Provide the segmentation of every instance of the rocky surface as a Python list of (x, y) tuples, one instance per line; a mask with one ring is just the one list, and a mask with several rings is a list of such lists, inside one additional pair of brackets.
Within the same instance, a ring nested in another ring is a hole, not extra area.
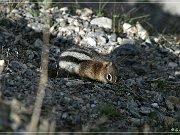
[[(15, 113), (11, 109), (13, 116), (9, 121), (9, 116), (4, 114), (7, 110), (7, 105), (3, 103), (0, 115), (0, 125), (2, 124), (0, 131), (24, 131), (27, 124), (28, 124), (35, 100), (40, 73), (41, 50), (43, 45), (42, 36), (42, 31), (44, 26), (43, 17), (45, 12), (49, 12), (51, 16), (52, 22), (50, 30), (51, 35), (50, 40), (51, 45), (49, 54), (50, 70), (52, 70), (56, 64), (58, 59), (58, 55), (67, 48), (74, 45), (86, 46), (91, 47), (103, 54), (107, 55), (117, 64), (119, 75), (119, 83), (111, 85), (93, 81), (72, 76), (68, 77), (49, 77), (46, 91), (46, 95), (43, 101), (41, 116), (41, 124), (45, 120), (51, 123), (54, 120), (56, 124), (56, 131), (112, 131), (117, 132), (140, 131), (144, 131), (148, 129), (153, 132), (158, 131), (174, 132), (180, 129), (180, 62), (180, 46), (178, 42), (175, 42), (174, 37), (168, 37), (168, 39), (163, 35), (153, 36), (149, 36), (148, 32), (138, 23), (135, 26), (125, 23), (122, 28), (124, 31), (120, 33), (114, 33), (110, 30), (112, 23), (110, 18), (100, 18), (94, 15), (92, 10), (88, 9), (78, 9), (74, 15), (67, 7), (60, 8), (54, 7), (46, 11), (41, 6), (38, 11), (35, 4), (27, 2), (20, 7), (9, 10), (4, 3), (1, 12), (2, 16), (0, 19), (0, 42), (1, 48), (0, 59), (5, 61), (5, 66), (0, 76), (1, 84), (1, 98), (3, 101), (12, 102), (13, 106), (20, 107), (17, 113), (17, 107)], [(9, 122), (10, 126), (6, 127)]]

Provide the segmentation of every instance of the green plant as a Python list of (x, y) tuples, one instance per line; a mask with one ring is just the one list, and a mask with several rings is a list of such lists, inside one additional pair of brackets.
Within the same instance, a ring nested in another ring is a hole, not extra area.
[(28, 12), (34, 17), (40, 16), (39, 15), (39, 10), (27, 9)]
[(100, 116), (115, 117), (119, 117), (120, 115), (120, 114), (114, 106), (110, 104), (101, 104), (97, 106), (97, 111), (99, 112)]
[[(116, 0), (114, 3), (113, 10), (111, 14), (112, 18), (112, 31), (115, 32), (123, 32), (122, 25), (125, 23), (136, 24), (136, 22), (146, 22), (146, 20), (149, 16), (149, 14), (145, 15), (138, 16), (132, 17), (135, 12), (137, 12), (138, 9), (134, 8), (133, 8), (127, 12), (124, 12), (120, 14), (119, 11), (115, 10), (117, 9), (116, 6), (117, 5)], [(122, 6), (122, 11), (124, 11), (123, 7)]]
[(18, 0), (20, 1), (14, 0), (9, 0), (8, 2), (8, 6), (10, 10), (11, 11), (16, 8), (17, 8), (26, 1), (24, 0)]
[(166, 84), (164, 80), (163, 80), (157, 79), (159, 80), (153, 80), (151, 83), (152, 88), (153, 87), (160, 88), (164, 88)]
[(98, 17), (103, 16), (104, 16), (104, 10), (106, 5), (108, 4), (109, 0), (105, 1), (107, 0), (100, 0), (99, 3), (98, 11), (97, 12), (97, 16), (100, 16)]
[(80, 8), (80, 6), (78, 2), (78, 0), (75, 0), (75, 6), (76, 8)]

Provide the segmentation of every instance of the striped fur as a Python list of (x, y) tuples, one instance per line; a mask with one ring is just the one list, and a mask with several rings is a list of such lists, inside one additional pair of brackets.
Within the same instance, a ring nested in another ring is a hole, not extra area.
[[(111, 83), (116, 81), (116, 68), (111, 64), (108, 63), (112, 63), (102, 55), (101, 55), (94, 50), (93, 50), (90, 48), (76, 47), (72, 47), (64, 52), (60, 55), (59, 64), (60, 69), (63, 69), (69, 72), (69, 73), (73, 73), (77, 74), (82, 77), (86, 77), (91, 79), (98, 80), (105, 83), (109, 82)], [(107, 75), (108, 75), (111, 74), (112, 78), (112, 80), (108, 80)], [(109, 65), (111, 66), (108, 66)]]

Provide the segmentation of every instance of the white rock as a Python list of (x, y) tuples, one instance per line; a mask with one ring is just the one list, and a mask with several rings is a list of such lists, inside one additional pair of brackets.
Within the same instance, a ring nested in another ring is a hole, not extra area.
[(147, 34), (146, 30), (144, 29), (140, 23), (136, 23), (136, 27), (138, 32), (138, 36), (142, 38), (144, 40), (146, 38)]
[(133, 26), (128, 23), (124, 23), (123, 26), (123, 31), (126, 32), (128, 32), (126, 31), (132, 27)]
[(124, 23), (123, 26), (123, 31), (125, 34), (126, 32), (129, 37), (134, 37), (134, 34), (137, 34), (137, 28), (136, 27), (131, 25), (128, 23)]
[(28, 18), (33, 18), (32, 14), (28, 12), (26, 14), (25, 12), (25, 16)]
[(44, 10), (46, 9), (42, 8), (38, 10), (43, 13), (46, 11)]
[(58, 31), (57, 37), (62, 37), (63, 33), (60, 31), (59, 33)]
[(155, 108), (159, 108), (159, 105), (156, 103), (152, 103), (151, 106), (153, 106)]
[(118, 36), (117, 41), (119, 44), (122, 44), (123, 40), (120, 36), (119, 38)]
[(86, 16), (80, 16), (80, 20), (81, 19), (86, 21), (90, 19)]
[(82, 11), (81, 15), (84, 16), (88, 16), (92, 14), (94, 12), (92, 10), (88, 8), (84, 8)]
[(180, 78), (180, 71), (175, 71), (175, 76), (179, 78)]
[(104, 48), (106, 49), (102, 52), (105, 52), (102, 54), (106, 54), (104, 55), (109, 54), (114, 50), (115, 47), (111, 45), (111, 47), (109, 44), (108, 48)]
[(60, 23), (64, 21), (66, 19), (60, 18), (56, 18), (55, 20)]
[(68, 22), (69, 24), (73, 24), (74, 20), (73, 18), (69, 17), (68, 18)]
[(145, 40), (146, 43), (152, 44), (152, 43), (149, 37), (148, 36)]
[(78, 20), (74, 20), (73, 24), (76, 26), (79, 26), (79, 24)]
[(149, 34), (148, 33), (142, 26), (138, 21), (136, 24), (137, 32), (138, 36), (144, 40), (147, 40), (145, 39), (149, 38)]
[(17, 13), (16, 12), (15, 17), (19, 18), (23, 18), (24, 17), (19, 14)]
[(179, 55), (180, 54), (180, 50), (176, 50), (175, 49), (174, 54)]
[(64, 15), (68, 10), (68, 7), (64, 7), (59, 9), (61, 10), (59, 11), (62, 11)]
[(69, 30), (67, 31), (66, 32), (67, 37), (68, 36), (72, 35), (73, 31)]
[(76, 9), (76, 14), (79, 15), (86, 17), (84, 16), (89, 16), (94, 12), (92, 10), (88, 8), (85, 8), (81, 10), (80, 9)]
[(127, 39), (125, 38), (123, 39), (121, 44), (135, 44), (135, 40), (133, 39)]
[(91, 23), (90, 21), (91, 25), (99, 25), (97, 26), (102, 27), (110, 29), (112, 28), (112, 19), (110, 19), (106, 17), (98, 17), (100, 18), (96, 18), (92, 20), (91, 19)]
[(73, 40), (75, 44), (79, 44), (80, 40), (81, 42), (81, 37), (80, 36), (76, 36), (76, 38), (75, 36)]
[(66, 32), (70, 30), (75, 30), (76, 27), (72, 26), (69, 26), (65, 27), (59, 27), (59, 29), (58, 30), (62, 32)]
[(170, 75), (168, 76), (168, 80), (173, 81), (176, 79), (174, 76)]
[(93, 38), (89, 37), (87, 38), (85, 38), (85, 40), (87, 43), (88, 44), (91, 46), (96, 46), (96, 42)]
[(28, 24), (28, 26), (29, 27), (36, 31), (37, 32), (41, 32), (44, 26), (43, 24), (39, 23), (32, 23)]
[(50, 33), (52, 33), (54, 31), (55, 25), (50, 28)]
[(82, 11), (81, 9), (76, 9), (76, 13), (77, 15), (81, 15)]
[(68, 114), (66, 112), (62, 114), (62, 118), (65, 119), (67, 118)]
[(16, 9), (14, 9), (10, 12), (13, 13), (18, 13), (18, 10)]
[(59, 11), (58, 7), (52, 7), (50, 10), (52, 14), (57, 13)]
[(77, 31), (77, 34), (80, 30), (80, 28), (79, 27), (75, 27), (74, 29), (76, 33)]
[(0, 60), (0, 66), (4, 66), (5, 61), (4, 60)]
[(105, 38), (101, 36), (99, 36), (98, 39), (98, 44), (102, 45), (106, 44), (106, 38)]
[(80, 28), (79, 35), (83, 36), (84, 34), (85, 36), (85, 31), (81, 29)]
[(159, 37), (153, 37), (153, 38), (156, 43), (160, 43), (159, 42), (161, 39), (160, 35)]
[(91, 108), (94, 108), (96, 105), (95, 104), (91, 104)]

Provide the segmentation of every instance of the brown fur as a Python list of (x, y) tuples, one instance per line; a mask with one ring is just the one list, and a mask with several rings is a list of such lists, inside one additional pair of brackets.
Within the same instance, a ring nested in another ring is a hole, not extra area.
[(106, 78), (106, 76), (110, 73), (111, 73), (113, 78), (111, 79), (115, 80), (117, 79), (113, 77), (116, 76), (116, 73), (112, 71), (116, 70), (115, 69), (113, 65), (111, 65), (107, 66), (109, 62), (105, 61), (105, 62), (96, 61), (88, 60), (83, 62), (80, 65), (80, 71), (79, 75), (82, 77), (87, 77), (95, 80), (99, 80), (100, 82), (100, 77), (102, 77), (105, 82), (109, 82)]
[(101, 71), (103, 67), (103, 64), (102, 63), (97, 61), (98, 62), (90, 61), (92, 60), (89, 60), (85, 61), (80, 64), (80, 70), (81, 68), (79, 75), (80, 73), (80, 76), (84, 77), (88, 77), (92, 79), (98, 79)]

